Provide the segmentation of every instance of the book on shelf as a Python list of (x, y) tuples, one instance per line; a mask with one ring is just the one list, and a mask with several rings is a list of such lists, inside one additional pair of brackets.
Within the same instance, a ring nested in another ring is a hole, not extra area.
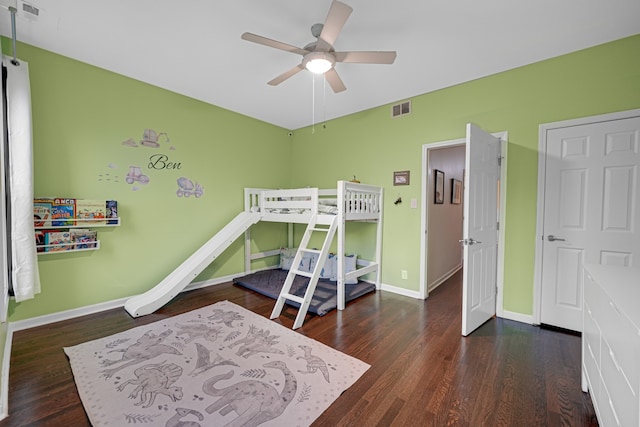
[(67, 198), (34, 198), (33, 208), (34, 212), (34, 227), (39, 228), (86, 226), (89, 227), (97, 225), (119, 225), (118, 204), (116, 200), (83, 199)]
[(71, 245), (71, 236), (69, 230), (49, 230), (44, 234), (45, 248), (45, 252), (50, 252), (67, 251), (72, 249), (74, 245)]
[(97, 244), (97, 232), (89, 229), (71, 229), (70, 232), (70, 239), (73, 244), (73, 249), (82, 249), (95, 248)]
[(33, 203), (34, 217), (34, 227), (51, 227), (51, 215), (52, 205), (53, 199), (49, 198), (36, 198)]
[(107, 220), (107, 224), (118, 224), (118, 208), (117, 201), (115, 200), (107, 200), (106, 203), (106, 215), (109, 219)]
[(74, 199), (54, 198), (53, 201), (51, 211), (51, 225), (55, 227), (66, 226), (71, 226), (75, 225), (75, 220), (76, 214), (75, 210), (76, 200)]
[(37, 252), (44, 252), (45, 250), (45, 231), (43, 230), (35, 230), (35, 238), (36, 248)]
[(82, 199), (76, 199), (75, 203), (76, 221), (76, 225), (84, 225), (88, 226), (95, 225), (102, 225), (106, 224), (107, 208), (107, 202), (104, 200)]

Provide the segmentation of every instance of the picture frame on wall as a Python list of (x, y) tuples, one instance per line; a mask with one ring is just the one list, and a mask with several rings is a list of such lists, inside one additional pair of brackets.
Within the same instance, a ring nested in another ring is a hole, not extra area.
[(434, 171), (435, 192), (434, 190), (434, 204), (444, 204), (444, 196), (445, 176), (444, 172), (436, 169)]
[(462, 198), (462, 182), (459, 180), (452, 178), (451, 181), (451, 203), (454, 204), (461, 204)]
[(394, 186), (403, 185), (409, 185), (410, 181), (410, 171), (398, 171), (394, 172), (393, 184)]

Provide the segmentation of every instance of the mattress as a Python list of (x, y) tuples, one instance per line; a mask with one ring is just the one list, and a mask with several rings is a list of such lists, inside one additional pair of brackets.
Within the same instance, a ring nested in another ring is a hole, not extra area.
[[(241, 286), (259, 293), (273, 299), (277, 299), (286, 278), (288, 271), (281, 269), (270, 269), (261, 271), (233, 279), (234, 284)], [(337, 282), (324, 279), (320, 279), (317, 285), (308, 311), (320, 316), (324, 315), (337, 307)], [(360, 281), (356, 284), (345, 284), (345, 301), (348, 302), (368, 293), (375, 291), (375, 284)], [(296, 274), (290, 293), (297, 296), (303, 297), (308, 283), (310, 279)], [(286, 304), (296, 307), (300, 307), (299, 303), (287, 300)]]

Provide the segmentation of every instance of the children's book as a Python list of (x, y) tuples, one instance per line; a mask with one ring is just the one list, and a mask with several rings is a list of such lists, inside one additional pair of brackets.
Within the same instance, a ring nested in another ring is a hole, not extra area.
[(45, 250), (45, 246), (44, 248), (45, 242), (45, 231), (43, 230), (35, 230), (35, 240), (37, 252), (44, 252)]
[(75, 207), (76, 213), (76, 225), (85, 225), (89, 226), (96, 225), (102, 225), (106, 224), (106, 204), (105, 200), (76, 199)]
[(55, 198), (53, 201), (51, 211), (51, 225), (55, 227), (58, 226), (71, 226), (75, 225), (75, 199), (71, 199)]
[(76, 249), (82, 249), (95, 248), (97, 243), (97, 232), (92, 230), (86, 229), (71, 229), (70, 232), (71, 238), (71, 242), (74, 243), (73, 248)]
[(34, 227), (51, 227), (51, 212), (53, 199), (49, 198), (35, 198), (34, 201)]
[(69, 231), (52, 230), (45, 233), (45, 252), (67, 251), (72, 249), (71, 240)]
[(113, 200), (107, 200), (106, 203), (106, 214), (107, 218), (112, 218), (107, 220), (108, 225), (109, 224), (118, 224), (118, 210), (117, 201)]

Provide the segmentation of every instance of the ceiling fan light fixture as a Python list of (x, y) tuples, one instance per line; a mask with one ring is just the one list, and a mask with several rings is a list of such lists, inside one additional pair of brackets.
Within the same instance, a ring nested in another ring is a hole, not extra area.
[(323, 74), (328, 71), (334, 66), (335, 62), (335, 58), (331, 54), (324, 52), (312, 52), (304, 56), (303, 64), (305, 68), (315, 74)]

